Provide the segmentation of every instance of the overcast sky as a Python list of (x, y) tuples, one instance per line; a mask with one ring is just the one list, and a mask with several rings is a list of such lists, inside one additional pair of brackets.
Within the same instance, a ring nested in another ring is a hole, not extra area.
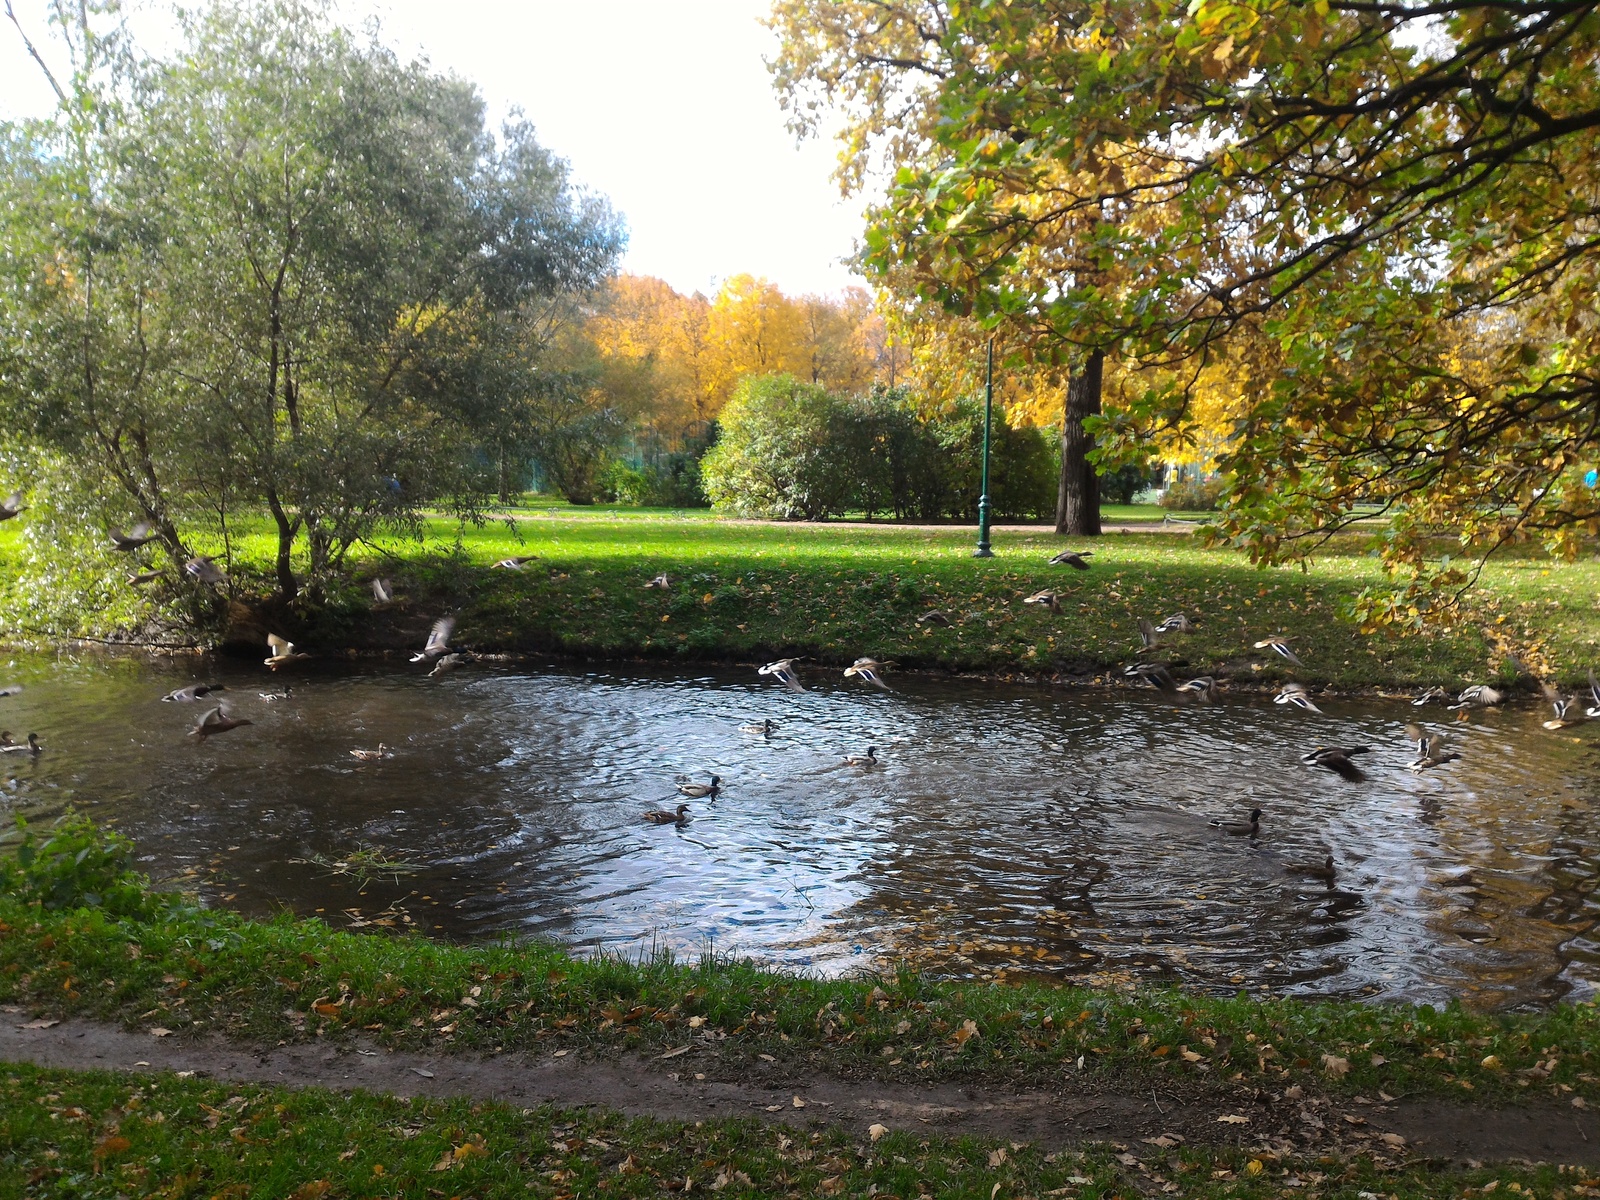
[[(515, 105), (529, 114), (545, 144), (569, 160), (579, 181), (608, 196), (629, 221), (630, 246), (624, 269), (662, 277), (680, 290), (710, 290), (719, 279), (742, 271), (769, 277), (789, 292), (833, 291), (854, 281), (841, 262), (860, 231), (859, 204), (841, 202), (831, 179), (833, 146), (812, 141), (798, 147), (786, 129), (762, 59), (773, 52), (773, 38), (760, 24), (766, 0), (345, 0), (340, 10), (352, 24), (378, 15), (390, 44), (476, 82), (497, 117)], [(46, 112), (50, 94), (8, 23), (0, 27), (0, 116)], [(14, 0), (14, 8), (37, 42), (46, 32), (46, 0)], [(158, 45), (165, 35), (160, 5), (135, 20), (140, 38)]]

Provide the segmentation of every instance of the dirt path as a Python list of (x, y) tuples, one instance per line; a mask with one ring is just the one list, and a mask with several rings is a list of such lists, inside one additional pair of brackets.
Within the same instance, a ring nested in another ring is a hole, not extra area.
[(1600, 1114), (1547, 1103), (1507, 1109), (1445, 1103), (1326, 1098), (1289, 1091), (1178, 1096), (1161, 1091), (1120, 1092), (1067, 1072), (1056, 1089), (1025, 1093), (947, 1083), (921, 1088), (813, 1076), (774, 1064), (758, 1073), (721, 1062), (715, 1051), (696, 1047), (666, 1059), (594, 1058), (580, 1054), (449, 1056), (392, 1051), (368, 1044), (255, 1046), (215, 1038), (156, 1037), (105, 1023), (73, 1020), (51, 1023), (29, 1020), (21, 1010), (0, 1011), (0, 1060), (63, 1068), (192, 1072), (211, 1079), (406, 1095), (463, 1096), (518, 1105), (601, 1106), (633, 1115), (675, 1120), (746, 1116), (801, 1126), (822, 1121), (865, 1135), (871, 1124), (951, 1135), (977, 1135), (1056, 1147), (1089, 1141), (1122, 1143), (1138, 1152), (1156, 1138), (1275, 1147), (1285, 1153), (1368, 1151), (1391, 1160), (1422, 1156), (1463, 1161), (1525, 1160), (1600, 1164)]

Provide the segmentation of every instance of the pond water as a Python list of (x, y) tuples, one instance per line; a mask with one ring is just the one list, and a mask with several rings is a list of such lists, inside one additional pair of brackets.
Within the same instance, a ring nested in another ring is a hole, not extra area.
[[(148, 873), (245, 912), (318, 912), (338, 926), (413, 928), (441, 937), (540, 936), (580, 951), (730, 953), (830, 974), (906, 960), (945, 975), (978, 978), (1044, 977), (1085, 982), (1170, 981), (1206, 989), (1463, 1001), (1484, 1008), (1535, 1007), (1592, 994), (1600, 977), (1595, 936), (1600, 764), (1591, 747), (1600, 725), (1548, 734), (1533, 707), (1475, 714), (1460, 725), (1439, 707), (1421, 711), (1433, 725), (1449, 725), (1464, 758), (1420, 775), (1404, 769), (1414, 754), (1400, 727), (1420, 714), (1405, 703), (1327, 700), (1322, 717), (1239, 694), (1207, 708), (1141, 692), (1069, 691), (892, 675), (888, 694), (816, 669), (807, 693), (791, 696), (747, 668), (689, 673), (629, 664), (604, 668), (471, 666), (434, 680), (402, 662), (349, 670), (314, 661), (273, 676), (259, 666), (214, 660), (66, 656), (11, 659), (1, 680), (26, 689), (0, 701), (0, 726), (41, 735), (44, 754), (0, 756), (0, 797), (10, 809), (47, 815), (69, 801), (136, 838)], [(233, 712), (255, 723), (201, 743), (185, 734), (208, 704), (160, 703), (162, 693), (196, 679), (224, 682)], [(726, 789), (682, 826), (644, 824), (642, 812), (676, 802), (675, 783), (717, 773)], [(1361, 782), (1301, 765), (1299, 752), (1319, 744), (1371, 744)], [(1341, 895), (1285, 871), (1333, 852)], [(1260, 839), (1226, 836), (1207, 821), (1264, 809)], [(874, 744), (884, 766), (862, 771), (838, 763)], [(363, 855), (405, 865), (387, 876), (356, 871)], [(383, 742), (393, 757), (363, 764), (348, 753)], [(768, 716), (780, 724), (769, 738), (739, 730)], [(289, 700), (259, 698), (288, 684)]]

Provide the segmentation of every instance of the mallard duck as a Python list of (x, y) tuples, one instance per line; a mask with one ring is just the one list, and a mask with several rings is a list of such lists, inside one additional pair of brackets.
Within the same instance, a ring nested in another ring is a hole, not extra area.
[(1262, 810), (1254, 807), (1249, 814), (1247, 822), (1226, 821), (1219, 819), (1213, 820), (1209, 823), (1227, 834), (1234, 836), (1246, 836), (1254, 838), (1259, 835)]
[(269, 647), (269, 656), (263, 660), (265, 665), (274, 671), (293, 662), (307, 659), (312, 657), (309, 653), (296, 651), (293, 643), (271, 633), (266, 636)]
[(1411, 702), (1413, 706), (1421, 707), (1436, 701), (1443, 702), (1449, 700), (1449, 693), (1442, 687), (1436, 686), (1428, 689), (1415, 698)]
[(1331, 890), (1335, 882), (1337, 873), (1334, 857), (1330, 851), (1322, 864), (1289, 864), (1284, 867), (1285, 873), (1323, 880)]
[(24, 690), (23, 685), (15, 684), (0, 687), (0, 698), (8, 697), (18, 695)]
[(116, 528), (109, 529), (109, 537), (114, 551), (119, 552), (130, 553), (155, 540), (157, 535), (152, 532), (152, 526), (147, 523), (138, 523), (127, 534)]
[(1093, 556), (1094, 551), (1087, 551), (1077, 552), (1064, 550), (1053, 556), (1049, 561), (1051, 565), (1066, 565), (1081, 571), (1088, 571), (1092, 565), (1085, 560)]
[(1187, 634), (1192, 632), (1195, 626), (1194, 622), (1184, 613), (1178, 613), (1167, 617), (1154, 627), (1154, 633), (1159, 634), (1172, 633)]
[(27, 735), (26, 748), (28, 752), (34, 755), (41, 753), (44, 748), (39, 741), (36, 733), (31, 732)]
[(1188, 681), (1177, 686), (1176, 691), (1193, 695), (1200, 702), (1210, 703), (1216, 700), (1217, 687), (1215, 679), (1210, 676), (1203, 676)]
[(392, 757), (392, 753), (388, 749), (385, 744), (380, 742), (376, 749), (369, 749), (357, 748), (349, 751), (350, 755), (360, 761), (377, 761)]
[(1497, 707), (1504, 703), (1505, 697), (1503, 693), (1489, 685), (1472, 685), (1460, 691), (1455, 703), (1447, 706), (1452, 710), (1480, 707)]
[(218, 691), (227, 690), (226, 685), (212, 684), (192, 684), (172, 691), (161, 697), (162, 702), (191, 702)]
[(471, 656), (464, 652), (452, 652), (443, 655), (438, 659), (433, 668), (429, 673), (429, 677), (436, 677), (449, 672), (471, 661)]
[(184, 571), (191, 578), (199, 582), (210, 585), (218, 585), (226, 582), (226, 575), (216, 565), (210, 556), (200, 555), (192, 558), (185, 563)]
[(694, 798), (716, 797), (722, 791), (720, 776), (712, 775), (709, 783), (684, 783), (677, 785), (677, 790), (680, 794)]
[(1304, 685), (1297, 682), (1292, 682), (1284, 685), (1274, 698), (1274, 702), (1278, 704), (1291, 704), (1310, 712), (1321, 713), (1321, 711), (1312, 700), (1308, 690)]
[(157, 570), (146, 571), (128, 574), (126, 578), (128, 585), (137, 587), (146, 585), (162, 578), (164, 572)]
[(1138, 654), (1148, 653), (1160, 648), (1162, 644), (1160, 633), (1156, 629), (1147, 619), (1140, 617), (1137, 622), (1141, 645)]
[(940, 610), (931, 610), (916, 618), (916, 624), (924, 626), (933, 626), (946, 627), (952, 624), (951, 618)]
[(877, 755), (876, 746), (869, 746), (864, 755), (847, 755), (843, 757), (842, 764), (851, 767), (875, 767), (881, 765)]
[(1254, 643), (1256, 649), (1269, 648), (1294, 665), (1303, 665), (1301, 661), (1289, 647), (1285, 638), (1280, 635), (1274, 635)]
[(491, 569), (499, 569), (519, 571), (523, 569), (526, 563), (533, 561), (539, 556), (536, 555), (529, 555), (525, 556), (511, 556), (493, 563)]
[(1053, 613), (1059, 614), (1062, 610), (1058, 595), (1055, 591), (1046, 589), (1023, 598), (1022, 603), (1046, 607)]
[(858, 677), (863, 681), (882, 690), (890, 690), (878, 672), (889, 664), (882, 663), (870, 658), (860, 658), (850, 667), (843, 671), (845, 677)]
[(645, 821), (656, 824), (682, 824), (687, 822), (690, 805), (685, 803), (678, 805), (676, 811), (660, 810), (650, 810), (643, 814)]
[(381, 578), (374, 578), (370, 584), (374, 603), (379, 605), (391, 603), (393, 599), (393, 591), (391, 581)]
[(1365, 778), (1351, 757), (1370, 752), (1369, 746), (1325, 747), (1320, 746), (1301, 755), (1301, 761), (1307, 765), (1323, 767), (1339, 774), (1348, 780), (1355, 781)]
[(643, 586), (644, 590), (670, 590), (670, 579), (666, 572), (662, 572), (647, 582)]
[(0, 521), (10, 520), (18, 516), (25, 506), (21, 503), (22, 499), (22, 493), (18, 491), (12, 493), (0, 506)]
[(1446, 748), (1446, 735), (1442, 733), (1431, 733), (1414, 724), (1408, 724), (1405, 729), (1408, 738), (1416, 744), (1417, 758), (1408, 765), (1408, 769), (1417, 772), (1452, 761), (1461, 757), (1460, 753)]
[(444, 617), (437, 620), (433, 625), (424, 648), (413, 655), (410, 661), (416, 663), (431, 660), (450, 653), (449, 639), (456, 623), (454, 617)]
[(278, 691), (258, 693), (259, 698), (263, 701), (268, 702), (276, 702), (291, 699), (293, 689), (286, 687)]
[(1555, 719), (1543, 721), (1543, 727), (1548, 730), (1558, 730), (1584, 723), (1591, 718), (1589, 714), (1578, 707), (1578, 701), (1576, 697), (1566, 695), (1547, 682), (1540, 680), (1540, 686), (1545, 698), (1551, 705), (1556, 714)]
[(1157, 663), (1136, 663), (1125, 668), (1124, 677), (1138, 679), (1162, 690), (1177, 691), (1177, 684), (1166, 665)]
[(191, 736), (197, 736), (203, 741), (210, 737), (239, 727), (253, 725), (251, 720), (234, 718), (226, 714), (221, 706), (217, 706), (205, 713), (191, 731)]
[(795, 659), (788, 658), (770, 663), (758, 668), (758, 674), (771, 676), (778, 680), (789, 692), (801, 692), (805, 690), (800, 683), (797, 671), (794, 666)]
[(778, 723), (769, 717), (758, 723), (748, 723), (740, 726), (741, 732), (766, 736), (770, 736), (778, 727)]
[(36, 733), (29, 733), (25, 743), (17, 743), (11, 740), (10, 731), (2, 731), (0, 735), (0, 753), (29, 753), (36, 754), (42, 751), (43, 747), (38, 741)]

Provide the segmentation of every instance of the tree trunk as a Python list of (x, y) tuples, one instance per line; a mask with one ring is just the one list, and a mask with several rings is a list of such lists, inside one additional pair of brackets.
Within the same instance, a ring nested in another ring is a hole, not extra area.
[(276, 571), (281, 597), (285, 603), (292, 602), (298, 593), (298, 584), (292, 568), (292, 551), (300, 523), (298, 518), (291, 521), (281, 504), (275, 490), (269, 490), (266, 496), (278, 530), (278, 546), (276, 560)]
[(1104, 352), (1095, 349), (1068, 384), (1062, 434), (1062, 459), (1056, 518), (1056, 534), (1094, 537), (1101, 533), (1099, 488), (1095, 469), (1086, 456), (1093, 447), (1093, 439), (1083, 426), (1084, 417), (1100, 414)]

